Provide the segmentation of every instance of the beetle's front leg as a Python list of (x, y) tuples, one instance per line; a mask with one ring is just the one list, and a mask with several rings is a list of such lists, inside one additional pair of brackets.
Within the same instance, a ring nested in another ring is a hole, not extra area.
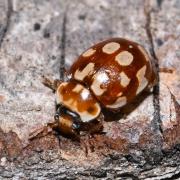
[(91, 128), (89, 132), (90, 134), (101, 133), (103, 130), (103, 126), (104, 116), (102, 112), (101, 112), (97, 119), (96, 120), (96, 125), (95, 125)]
[(83, 123), (82, 128), (81, 126), (81, 130), (86, 132), (88, 133), (84, 133), (86, 134), (89, 133), (87, 134), (92, 134), (101, 133), (103, 129), (103, 125), (104, 117), (103, 113), (101, 112), (97, 119), (93, 120), (92, 121), (87, 123)]

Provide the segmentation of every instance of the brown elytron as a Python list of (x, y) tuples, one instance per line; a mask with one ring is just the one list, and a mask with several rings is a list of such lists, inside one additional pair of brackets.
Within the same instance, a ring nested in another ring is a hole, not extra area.
[(151, 61), (147, 53), (142, 46), (134, 42), (125, 39), (119, 38), (114, 38), (102, 42), (95, 45), (90, 48), (78, 58), (76, 62), (71, 66), (69, 73), (72, 74), (72, 78), (89, 87), (92, 92), (101, 104), (108, 108), (113, 109), (117, 109), (131, 101), (145, 88), (153, 85), (155, 81), (155, 76), (154, 72), (152, 68)]
[(59, 107), (55, 116), (56, 125), (60, 131), (71, 134), (77, 134), (82, 130), (87, 130), (91, 132), (96, 132), (101, 129), (102, 131), (101, 121), (104, 119), (101, 111), (101, 106), (102, 106), (110, 110), (116, 110), (130, 102), (145, 89), (153, 87), (156, 81), (155, 73), (152, 64), (151, 60), (148, 54), (142, 46), (134, 42), (120, 38), (113, 38), (99, 43), (91, 47), (78, 57), (77, 61), (72, 65), (68, 73), (71, 78), (66, 82), (62, 82), (57, 80), (53, 82), (47, 79), (46, 80), (45, 84), (49, 86), (56, 91), (57, 101)]

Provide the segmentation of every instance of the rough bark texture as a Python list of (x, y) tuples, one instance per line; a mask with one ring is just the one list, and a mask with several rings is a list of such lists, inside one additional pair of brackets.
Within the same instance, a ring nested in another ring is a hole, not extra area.
[[(98, 178), (107, 179), (172, 179), (180, 178), (180, 77), (180, 33), (180, 0), (167, 1), (159, 0), (130, 0), (126, 1), (122, 0), (50, 0), (0, 0), (0, 179), (94, 179)], [(82, 137), (80, 143), (61, 136), (59, 141), (53, 131), (29, 141), (29, 134), (34, 131), (45, 126), (48, 122), (52, 122), (55, 109), (55, 97), (52, 91), (42, 85), (40, 76), (44, 75), (54, 78), (64, 78), (64, 67), (68, 68), (75, 60), (80, 53), (98, 41), (111, 37), (122, 37), (136, 41), (143, 45), (149, 51), (158, 70), (165, 69), (158, 73), (158, 83), (151, 93), (144, 93), (134, 102), (127, 107), (122, 108), (122, 114), (111, 114), (105, 111), (106, 121), (104, 125), (104, 134), (95, 135), (91, 138)]]

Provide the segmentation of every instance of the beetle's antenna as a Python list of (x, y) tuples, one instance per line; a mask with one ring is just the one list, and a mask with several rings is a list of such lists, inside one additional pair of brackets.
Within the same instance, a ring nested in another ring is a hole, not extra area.
[(58, 87), (62, 82), (62, 81), (55, 79), (56, 80), (52, 80), (44, 76), (42, 76), (42, 83), (46, 86), (54, 91), (56, 91)]

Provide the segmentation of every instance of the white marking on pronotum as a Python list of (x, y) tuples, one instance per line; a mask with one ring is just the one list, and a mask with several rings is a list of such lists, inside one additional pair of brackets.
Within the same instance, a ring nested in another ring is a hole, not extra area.
[(82, 54), (83, 57), (88, 57), (93, 55), (96, 51), (97, 50), (91, 48), (89, 49)]
[(84, 122), (88, 122), (98, 117), (101, 111), (101, 109), (98, 103), (95, 103), (93, 106), (93, 108), (97, 110), (96, 114), (92, 114), (87, 111), (80, 112), (76, 111), (80, 116), (83, 123)]
[(145, 77), (146, 69), (146, 65), (145, 65), (137, 72), (136, 76), (138, 80), (139, 84), (138, 88), (137, 89), (136, 94), (138, 94), (147, 86), (148, 82), (146, 78)]
[(146, 51), (142, 46), (138, 45), (139, 50), (142, 52), (145, 57), (146, 61), (149, 61), (149, 56), (147, 52)]
[(106, 83), (109, 79), (108, 75), (104, 72), (100, 72), (96, 73), (93, 77), (93, 81), (91, 87), (92, 91), (98, 96), (102, 95), (106, 90), (107, 89), (103, 89), (102, 90), (101, 85)]
[(64, 82), (59, 85), (57, 90), (56, 91), (56, 100), (57, 104), (60, 104), (61, 102), (61, 95), (62, 97), (61, 93), (62, 87), (63, 89), (66, 85), (67, 86), (68, 83), (66, 82)]
[(106, 107), (115, 109), (119, 108), (123, 106), (127, 103), (127, 98), (124, 96), (120, 97), (112, 104), (108, 105), (106, 105)]
[(111, 54), (115, 52), (120, 48), (120, 44), (116, 42), (112, 42), (105, 44), (102, 49), (103, 52), (109, 54)]
[(130, 80), (126, 74), (122, 71), (120, 74), (120, 78), (121, 84), (123, 87), (129, 86), (128, 85), (130, 81)]
[(83, 88), (83, 86), (79, 84), (78, 84), (71, 90), (74, 92), (79, 93)]
[(133, 48), (133, 46), (131, 45), (129, 45), (129, 48)]
[(92, 63), (88, 63), (90, 64), (87, 64), (85, 68), (81, 71), (77, 70), (76, 71), (74, 74), (74, 78), (78, 80), (82, 80), (81, 81), (87, 76), (91, 74), (93, 74), (94, 70), (94, 65), (96, 64)]
[(133, 56), (130, 52), (126, 51), (123, 51), (119, 53), (115, 58), (116, 61), (122, 66), (127, 66), (131, 64), (133, 60)]

